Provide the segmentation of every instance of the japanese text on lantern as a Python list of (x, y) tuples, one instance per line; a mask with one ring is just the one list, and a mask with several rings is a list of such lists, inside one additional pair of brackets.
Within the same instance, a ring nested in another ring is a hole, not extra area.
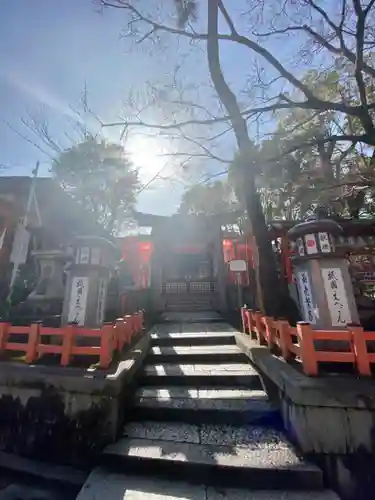
[(297, 238), (296, 242), (297, 250), (299, 256), (303, 256), (305, 255), (305, 251), (303, 243), (302, 238)]
[(322, 232), (318, 233), (318, 234), (321, 252), (326, 253), (332, 252), (331, 251), (331, 247), (328, 235), (326, 232)]
[(338, 268), (327, 268), (321, 270), (330, 314), (331, 318), (332, 326), (344, 326), (351, 322), (351, 313), (349, 307), (341, 270)]
[(72, 281), (72, 286), (68, 317), (68, 322), (73, 322), (79, 325), (83, 325), (85, 321), (86, 309), (87, 304), (88, 286), (88, 277), (75, 277)]
[(97, 324), (100, 325), (103, 323), (104, 319), (105, 308), (106, 296), (106, 287), (105, 280), (101, 279), (99, 283), (98, 296), (97, 318)]
[(307, 271), (299, 271), (298, 274), (299, 289), (300, 291), (303, 310), (303, 315), (305, 320), (315, 325), (316, 321), (316, 317), (314, 311), (312, 296), (309, 278)]

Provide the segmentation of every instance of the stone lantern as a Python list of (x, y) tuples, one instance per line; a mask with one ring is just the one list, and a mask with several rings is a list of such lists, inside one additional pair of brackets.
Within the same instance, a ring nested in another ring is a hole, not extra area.
[(343, 329), (348, 323), (359, 323), (359, 318), (346, 256), (345, 253), (335, 248), (334, 238), (342, 232), (341, 226), (335, 221), (328, 219), (311, 219), (297, 225), (287, 232), (289, 239), (295, 242), (296, 251), (292, 259), (295, 277), (299, 294), (299, 300), (304, 320), (310, 323), (315, 328)]
[(107, 289), (111, 274), (119, 257), (120, 251), (112, 242), (104, 238), (95, 236), (82, 236), (75, 239), (73, 246), (73, 262), (70, 268), (65, 293), (62, 320), (62, 325), (73, 322), (81, 326), (93, 327), (99, 327), (103, 324), (107, 297)]

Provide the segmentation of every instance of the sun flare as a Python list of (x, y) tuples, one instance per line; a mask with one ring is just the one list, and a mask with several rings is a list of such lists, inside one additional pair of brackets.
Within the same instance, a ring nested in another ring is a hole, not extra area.
[(155, 175), (161, 172), (165, 174), (169, 164), (168, 156), (164, 156), (169, 152), (169, 145), (165, 139), (161, 138), (141, 135), (137, 135), (128, 139), (127, 149), (130, 155), (135, 167), (139, 169), (139, 174), (142, 181), (147, 182)]

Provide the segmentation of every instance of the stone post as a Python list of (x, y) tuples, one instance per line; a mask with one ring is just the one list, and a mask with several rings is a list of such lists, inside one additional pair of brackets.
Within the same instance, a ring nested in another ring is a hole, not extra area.
[(62, 318), (62, 324), (74, 322), (81, 326), (86, 326), (92, 328), (103, 326), (108, 284), (111, 272), (120, 256), (121, 252), (114, 244), (105, 238), (93, 236), (82, 237), (75, 238), (74, 245), (74, 260), (70, 268), (66, 286)]
[(304, 320), (310, 323), (315, 329), (342, 329), (349, 323), (359, 323), (359, 317), (348, 267), (348, 261), (345, 254), (336, 249), (334, 243), (334, 237), (342, 232), (341, 226), (331, 219), (315, 219), (298, 224), (288, 232), (288, 237), (295, 242), (297, 251), (293, 259), (294, 274), (296, 279), (301, 310)]

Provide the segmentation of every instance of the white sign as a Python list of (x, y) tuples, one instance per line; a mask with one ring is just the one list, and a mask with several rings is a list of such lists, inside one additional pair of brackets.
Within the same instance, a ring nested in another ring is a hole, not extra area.
[(104, 279), (99, 280), (98, 298), (97, 317), (97, 324), (100, 325), (103, 323), (104, 319), (105, 310), (106, 296), (106, 283)]
[(321, 270), (330, 314), (331, 318), (332, 326), (345, 326), (351, 322), (351, 315), (348, 302), (343, 279), (341, 269), (337, 268), (326, 268)]
[(81, 247), (80, 250), (80, 263), (83, 264), (87, 264), (89, 263), (89, 259), (90, 249), (89, 247)]
[(246, 262), (243, 260), (233, 260), (229, 262), (229, 265), (230, 271), (235, 272), (246, 272), (247, 268)]
[(298, 279), (300, 295), (300, 299), (302, 303), (303, 313), (304, 320), (312, 324), (316, 324), (316, 315), (314, 309), (310, 284), (308, 272), (306, 271), (298, 271)]
[(16, 229), (13, 241), (12, 249), (10, 257), (10, 262), (16, 264), (22, 264), (26, 262), (28, 251), (30, 239), (30, 234), (23, 225), (24, 224), (19, 224)]
[(101, 254), (101, 249), (99, 248), (92, 248), (91, 251), (91, 264), (95, 265), (99, 265), (100, 264)]
[(303, 256), (305, 255), (305, 251), (303, 243), (302, 238), (298, 238), (296, 241), (297, 248), (298, 254), (299, 256)]
[(69, 307), (68, 318), (68, 323), (74, 322), (81, 326), (84, 325), (86, 313), (89, 280), (88, 277), (74, 277), (72, 281), (72, 287)]
[(314, 234), (307, 234), (304, 236), (306, 248), (306, 251), (308, 255), (317, 253), (318, 251), (317, 246), (316, 239)]
[(331, 246), (329, 240), (328, 233), (324, 232), (319, 232), (318, 234), (321, 252), (323, 253), (327, 253), (331, 252)]

